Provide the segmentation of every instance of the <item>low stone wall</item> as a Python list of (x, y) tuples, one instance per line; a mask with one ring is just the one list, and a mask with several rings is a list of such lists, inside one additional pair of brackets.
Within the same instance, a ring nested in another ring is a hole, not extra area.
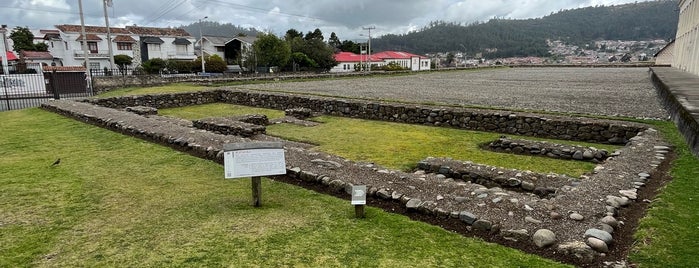
[(528, 136), (612, 144), (624, 144), (642, 130), (646, 129), (645, 125), (616, 121), (566, 117), (550, 115), (545, 116), (533, 114), (500, 111), (413, 105), (309, 96), (275, 93), (264, 93), (239, 90), (228, 90), (223, 89), (191, 93), (163, 94), (88, 100), (89, 102), (102, 106), (113, 108), (122, 108), (130, 106), (149, 106), (157, 108), (167, 108), (218, 102), (282, 110), (293, 108), (305, 108), (319, 114), (413, 124), (418, 124)]
[(557, 144), (541, 141), (519, 140), (513, 140), (506, 138), (501, 138), (487, 144), (488, 145), (482, 148), (497, 152), (518, 154), (525, 155), (535, 155), (559, 159), (569, 159), (581, 161), (588, 161), (596, 163), (599, 163), (605, 160), (609, 155), (608, 151), (590, 147), (572, 146)]
[[(699, 110), (697, 98), (699, 90), (699, 78), (691, 74), (672, 68), (651, 68), (651, 78), (656, 88), (658, 94), (666, 109), (670, 114), (673, 121), (683, 135), (694, 155), (699, 156)], [(694, 98), (694, 103), (689, 100)]]
[(251, 137), (257, 135), (266, 133), (266, 127), (262, 125), (258, 125), (244, 122), (233, 119), (225, 118), (207, 118), (193, 121), (193, 126), (197, 128), (225, 135), (233, 135), (247, 137)]

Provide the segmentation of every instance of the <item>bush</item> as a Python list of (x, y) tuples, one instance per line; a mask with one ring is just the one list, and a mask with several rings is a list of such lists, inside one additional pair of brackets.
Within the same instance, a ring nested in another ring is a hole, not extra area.
[(142, 63), (142, 66), (145, 72), (149, 74), (159, 74), (161, 70), (165, 68), (166, 66), (166, 61), (162, 59), (158, 58), (153, 58)]
[(166, 64), (166, 68), (172, 73), (191, 73), (195, 70), (196, 66), (194, 61), (186, 61), (172, 60), (168, 60)]
[[(222, 73), (223, 72), (227, 69), (227, 65), (226, 63), (220, 56), (216, 55), (211, 55), (213, 56), (207, 56), (205, 59), (205, 66), (206, 72), (218, 73)], [(201, 57), (198, 57), (193, 63), (194, 67), (192, 68), (197, 71), (201, 71)]]

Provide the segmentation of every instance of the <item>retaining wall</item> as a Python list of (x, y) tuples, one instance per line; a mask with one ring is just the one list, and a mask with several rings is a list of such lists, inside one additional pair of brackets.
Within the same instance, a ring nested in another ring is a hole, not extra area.
[(699, 157), (699, 106), (699, 77), (674, 68), (651, 68), (651, 78), (656, 88), (658, 94), (663, 104), (681, 133), (694, 155)]
[(97, 105), (115, 108), (123, 108), (131, 106), (149, 106), (157, 108), (167, 108), (218, 102), (282, 110), (293, 108), (306, 108), (315, 113), (336, 116), (414, 124), (419, 124), (491, 132), (557, 139), (583, 141), (599, 143), (624, 144), (639, 132), (645, 129), (643, 125), (625, 122), (556, 116), (549, 116), (501, 111), (413, 105), (309, 96), (275, 93), (265, 93), (237, 90), (227, 90), (222, 89), (192, 93), (163, 94), (87, 100)]

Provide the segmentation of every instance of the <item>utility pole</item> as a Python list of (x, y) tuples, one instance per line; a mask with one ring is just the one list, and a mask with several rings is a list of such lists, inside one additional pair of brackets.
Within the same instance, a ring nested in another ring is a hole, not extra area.
[(371, 71), (371, 30), (375, 29), (377, 29), (373, 26), (369, 27), (363, 27), (364, 30), (368, 30), (368, 69), (370, 73)]
[(90, 91), (91, 94), (92, 92), (92, 86), (90, 66), (89, 59), (89, 53), (87, 43), (87, 39), (84, 20), (83, 9), (82, 4), (82, 0), (78, 0), (79, 4), (79, 9), (81, 25), (82, 43), (83, 55), (84, 55), (86, 71), (86, 79), (87, 85)]
[(2, 25), (0, 29), (0, 31), (2, 35), (2, 40), (0, 40), (0, 45), (2, 48), (2, 56), (1, 54), (2, 60), (2, 64), (1, 68), (3, 69), (3, 73), (4, 75), (8, 75), (9, 74), (7, 54), (6, 31), (6, 25)]
[(202, 71), (201, 75), (204, 75), (205, 73), (205, 58), (203, 46), (202, 24), (202, 19), (206, 19), (209, 17), (207, 16), (206, 16), (201, 19), (199, 19), (199, 25), (200, 43), (200, 53), (202, 58), (201, 65)]
[(104, 14), (107, 33), (108, 46), (109, 54), (110, 65), (110, 69), (115, 69), (115, 64), (113, 54), (113, 47), (109, 22), (109, 19), (107, 11), (107, 6), (111, 7), (114, 5), (113, 4), (112, 0), (103, 0)]

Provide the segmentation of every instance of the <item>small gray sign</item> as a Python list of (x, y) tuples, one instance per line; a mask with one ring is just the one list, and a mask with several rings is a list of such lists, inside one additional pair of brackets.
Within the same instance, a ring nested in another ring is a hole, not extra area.
[(354, 205), (365, 205), (366, 203), (366, 185), (354, 185), (356, 186), (352, 186), (352, 191), (351, 204)]

